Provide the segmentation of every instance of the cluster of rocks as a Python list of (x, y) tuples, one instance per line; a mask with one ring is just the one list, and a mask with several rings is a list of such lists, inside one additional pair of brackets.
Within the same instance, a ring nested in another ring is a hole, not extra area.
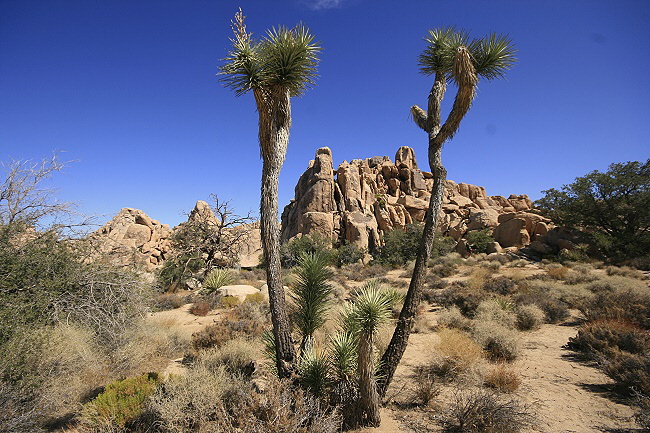
[[(284, 209), (282, 216), (282, 239), (284, 243), (294, 237), (318, 233), (340, 245), (346, 243), (353, 244), (372, 252), (381, 247), (385, 234), (392, 229), (403, 229), (409, 224), (423, 222), (428, 206), (433, 183), (433, 174), (419, 169), (413, 149), (405, 146), (398, 148), (394, 163), (387, 156), (345, 161), (334, 170), (331, 150), (326, 147), (320, 148), (295, 187), (295, 197)], [(457, 251), (463, 254), (467, 253), (466, 237), (471, 231), (488, 229), (495, 241), (489, 248), (490, 253), (527, 247), (528, 251), (541, 255), (556, 253), (563, 249), (572, 249), (576, 241), (568, 230), (556, 227), (550, 220), (534, 212), (532, 202), (526, 195), (488, 196), (483, 187), (447, 180), (443, 204), (437, 227), (440, 233), (457, 241)], [(110, 221), (90, 237), (98, 241), (99, 252), (124, 265), (136, 263), (144, 265), (150, 272), (160, 266), (172, 253), (171, 235), (187, 222), (172, 229), (149, 217), (141, 210), (124, 208)], [(246, 240), (238, 251), (241, 267), (257, 266), (261, 252), (260, 224), (255, 223), (228, 229), (246, 231)], [(218, 221), (209, 205), (199, 200), (187, 220)]]
[[(334, 171), (331, 150), (326, 147), (318, 149), (314, 160), (310, 161), (308, 169), (301, 176), (295, 189), (295, 198), (284, 209), (282, 216), (282, 239), (286, 241), (296, 236), (318, 233), (340, 243), (351, 243), (367, 249), (371, 252), (381, 246), (383, 237), (387, 231), (398, 228), (403, 230), (407, 224), (422, 222), (429, 205), (430, 193), (433, 186), (433, 176), (430, 172), (419, 170), (412, 147), (399, 147), (393, 163), (388, 156), (345, 161)], [(438, 231), (458, 241), (458, 251), (466, 252), (464, 240), (470, 231), (490, 229), (496, 242), (491, 247), (495, 253), (503, 248), (521, 247), (542, 242), (540, 237), (547, 236), (553, 226), (551, 221), (531, 211), (533, 206), (532, 202), (526, 195), (488, 196), (483, 187), (447, 180), (442, 212), (438, 222)]]
[(171, 237), (172, 231), (169, 226), (151, 218), (141, 210), (130, 208), (124, 208), (97, 231), (90, 235), (90, 239), (96, 245), (97, 253), (109, 258), (118, 265), (130, 265), (134, 263), (142, 265), (148, 270), (153, 270), (163, 263), (171, 251)]

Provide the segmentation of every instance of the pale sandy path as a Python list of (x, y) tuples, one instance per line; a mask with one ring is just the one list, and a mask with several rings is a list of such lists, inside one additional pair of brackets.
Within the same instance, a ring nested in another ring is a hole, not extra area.
[(613, 382), (599, 370), (587, 363), (579, 362), (572, 358), (572, 352), (561, 348), (570, 338), (576, 335), (577, 329), (572, 326), (544, 325), (540, 330), (522, 334), (523, 355), (514, 365), (522, 375), (523, 385), (519, 394), (527, 401), (535, 404), (539, 421), (537, 427), (531, 431), (547, 433), (591, 433), (604, 432), (635, 427), (632, 408), (612, 401), (607, 394), (607, 386)]

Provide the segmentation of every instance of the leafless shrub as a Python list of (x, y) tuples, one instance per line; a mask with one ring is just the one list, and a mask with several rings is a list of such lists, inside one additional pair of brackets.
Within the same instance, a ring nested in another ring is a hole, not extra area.
[(207, 315), (211, 309), (210, 303), (205, 300), (198, 300), (192, 304), (189, 309), (189, 313), (198, 316), (203, 317)]
[(93, 331), (98, 342), (109, 348), (119, 347), (124, 341), (124, 337), (137, 321), (143, 319), (149, 310), (149, 303), (152, 296), (151, 288), (147, 285), (136, 275), (126, 270), (98, 264), (84, 268), (78, 278), (78, 289), (64, 294), (53, 302), (53, 317), (55, 321), (62, 323), (75, 322)]
[(477, 390), (459, 390), (454, 394), (451, 404), (440, 420), (445, 432), (464, 433), (516, 433), (531, 425), (534, 421), (530, 407), (522, 403), (514, 397), (508, 397), (489, 391), (481, 389)]
[(413, 393), (413, 397), (416, 402), (421, 405), (426, 406), (437, 396), (438, 396), (441, 390), (441, 386), (436, 376), (428, 367), (417, 367), (413, 378), (415, 382)]

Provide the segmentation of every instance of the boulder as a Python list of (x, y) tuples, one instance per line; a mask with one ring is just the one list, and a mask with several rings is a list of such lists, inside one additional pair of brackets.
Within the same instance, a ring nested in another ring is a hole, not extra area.
[[(219, 293), (223, 296), (230, 296), (237, 297), (241, 303), (244, 301), (248, 295), (260, 293), (260, 290), (252, 286), (248, 285), (231, 285), (227, 286), (223, 286), (218, 289)], [(268, 296), (268, 289), (267, 294)]]
[(510, 247), (514, 246), (518, 247), (527, 246), (530, 242), (530, 237), (525, 228), (526, 226), (526, 220), (522, 218), (512, 218), (498, 225), (494, 231), (493, 234), (494, 239), (503, 247)]

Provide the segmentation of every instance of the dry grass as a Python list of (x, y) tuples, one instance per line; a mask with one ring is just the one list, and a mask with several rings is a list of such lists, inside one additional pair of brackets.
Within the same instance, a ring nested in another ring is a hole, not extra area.
[(466, 370), (474, 366), (483, 356), (483, 352), (480, 346), (473, 341), (467, 333), (457, 329), (441, 329), (438, 333), (440, 340), (438, 346), (438, 351), (441, 356), (454, 359), (456, 363), (461, 369)]
[(491, 367), (485, 374), (484, 379), (484, 385), (502, 392), (511, 393), (518, 389), (521, 383), (520, 375), (509, 365), (504, 363), (501, 363)]

